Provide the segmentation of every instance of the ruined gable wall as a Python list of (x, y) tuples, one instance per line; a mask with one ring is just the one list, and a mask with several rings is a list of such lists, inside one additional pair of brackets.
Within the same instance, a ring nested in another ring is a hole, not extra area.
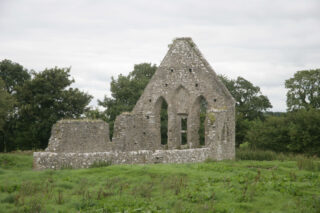
[(48, 146), (45, 151), (48, 152), (71, 152), (75, 153), (88, 152), (106, 151), (111, 149), (111, 144), (109, 140), (109, 125), (101, 120), (59, 120), (52, 128), (51, 135)]
[[(197, 117), (193, 117), (193, 108), (198, 97), (203, 96), (208, 103), (208, 112), (216, 113), (225, 110), (223, 119), (227, 120), (230, 137), (230, 143), (234, 145), (234, 125), (231, 123), (234, 122), (234, 100), (226, 91), (223, 84), (222, 84), (203, 58), (201, 54), (191, 40), (187, 39), (176, 39), (173, 44), (143, 93), (131, 114), (140, 114), (140, 120), (137, 124), (136, 132), (143, 133), (143, 140), (139, 143), (144, 144), (145, 149), (162, 149), (165, 147), (160, 144), (159, 117), (156, 109), (159, 98), (163, 98), (168, 104), (169, 130), (168, 135), (168, 149), (181, 148), (180, 139), (180, 120), (176, 118), (177, 113), (185, 113), (189, 115), (188, 121), (188, 125), (193, 125)], [(207, 146), (212, 142), (219, 139), (221, 129), (217, 128), (223, 125), (214, 125), (216, 129), (211, 131), (209, 125), (206, 129), (212, 133), (207, 136)], [(196, 131), (192, 133), (192, 127), (189, 128), (188, 135), (191, 141), (197, 139)], [(137, 137), (131, 137), (123, 143), (132, 143), (132, 139)], [(195, 148), (200, 145), (196, 144), (189, 144), (189, 148)], [(222, 150), (232, 146), (226, 145)], [(213, 137), (212, 132), (218, 132)], [(133, 128), (128, 127), (128, 132)], [(147, 144), (143, 143), (147, 140)]]

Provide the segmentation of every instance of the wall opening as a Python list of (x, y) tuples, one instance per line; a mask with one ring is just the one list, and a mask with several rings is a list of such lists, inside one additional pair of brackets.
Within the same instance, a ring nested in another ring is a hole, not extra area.
[(166, 145), (168, 142), (168, 106), (167, 102), (163, 99), (162, 101), (160, 113), (160, 122), (161, 128), (160, 126), (161, 139), (161, 143), (162, 145)]
[(222, 132), (221, 141), (224, 143), (226, 143), (228, 139), (227, 140), (228, 134), (228, 128), (226, 124), (226, 122), (223, 127)]
[(206, 145), (205, 144), (205, 124), (207, 111), (207, 107), (208, 105), (206, 100), (204, 99), (206, 98), (201, 97), (200, 102), (200, 124), (198, 132), (199, 138), (199, 144), (202, 146)]
[(187, 144), (187, 125), (188, 127), (187, 123), (187, 121), (188, 123), (187, 118), (183, 117), (181, 119), (181, 145), (183, 145)]

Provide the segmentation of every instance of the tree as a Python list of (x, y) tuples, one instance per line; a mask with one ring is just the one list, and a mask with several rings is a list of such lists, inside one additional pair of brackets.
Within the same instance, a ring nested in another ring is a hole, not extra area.
[(15, 101), (13, 97), (7, 92), (6, 87), (4, 81), (3, 81), (0, 76), (0, 132), (3, 132), (3, 127), (8, 117), (8, 115), (13, 109), (13, 108)]
[(285, 114), (279, 116), (269, 116), (263, 121), (258, 119), (250, 122), (248, 131), (246, 133), (245, 138), (250, 144), (251, 148), (256, 149), (271, 150), (279, 152), (288, 152), (288, 146), (290, 143), (290, 139), (288, 125), (288, 120)]
[(237, 114), (241, 114), (245, 119), (253, 120), (257, 118), (264, 118), (263, 114), (267, 109), (272, 108), (272, 106), (267, 96), (262, 95), (259, 87), (254, 85), (250, 82), (242, 77), (238, 77), (235, 81), (224, 76), (219, 76), (222, 81), (228, 89), (236, 101), (236, 106)]
[(320, 110), (311, 108), (309, 109), (302, 109), (289, 112), (280, 116), (268, 116), (264, 122), (257, 120), (250, 122), (250, 127), (246, 135), (246, 139), (254, 149), (255, 148), (273, 150), (279, 152), (289, 152), (302, 153), (310, 155), (316, 155), (320, 156)]
[(39, 73), (31, 72), (33, 78), (24, 82), (24, 84), (16, 88), (17, 110), (10, 124), (11, 130), (10, 134), (7, 139), (10, 144), (10, 149), (42, 149), (46, 147), (49, 139), (52, 125), (59, 120), (63, 118), (78, 118), (87, 110), (87, 106), (92, 98), (91, 96), (76, 89), (72, 88), (68, 88), (75, 80), (70, 79), (70, 68), (58, 68), (56, 67), (52, 69), (47, 69)]
[(223, 82), (231, 94), (235, 98), (236, 104), (236, 145), (239, 146), (244, 140), (250, 124), (250, 121), (257, 119), (264, 119), (264, 113), (267, 109), (272, 108), (272, 106), (267, 96), (262, 95), (259, 86), (254, 86), (251, 82), (239, 76), (236, 80), (230, 79), (225, 76), (219, 75), (220, 80)]
[(294, 74), (294, 77), (289, 79), (285, 81), (285, 87), (290, 90), (287, 93), (287, 106), (289, 111), (300, 109), (308, 109), (312, 108), (319, 109), (320, 107), (320, 69), (316, 69), (312, 70), (307, 70), (299, 71)]
[(130, 72), (128, 76), (125, 76), (120, 74), (116, 80), (112, 76), (110, 91), (111, 89), (111, 98), (106, 96), (105, 96), (103, 101), (98, 100), (98, 104), (106, 108), (105, 112), (106, 116), (105, 120), (109, 123), (110, 127), (110, 137), (112, 137), (113, 131), (113, 127), (116, 116), (123, 112), (127, 112), (132, 110), (139, 98), (143, 92), (146, 86), (155, 72), (158, 66), (147, 63), (142, 63), (140, 64), (134, 65), (134, 71)]
[(290, 139), (290, 143), (288, 146), (288, 151), (293, 152), (301, 153), (305, 153), (311, 155), (316, 155), (320, 156), (320, 110), (312, 108), (307, 109), (303, 109), (287, 113), (287, 121), (285, 125), (287, 126)]
[(8, 93), (14, 93), (17, 86), (22, 86), (27, 79), (28, 81), (31, 77), (27, 70), (20, 65), (20, 64), (12, 62), (12, 61), (5, 59), (0, 62), (0, 76), (3, 80), (5, 82), (5, 86)]

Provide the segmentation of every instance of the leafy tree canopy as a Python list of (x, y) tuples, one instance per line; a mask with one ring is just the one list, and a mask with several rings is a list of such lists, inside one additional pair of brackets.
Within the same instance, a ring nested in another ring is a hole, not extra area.
[[(17, 100), (19, 104), (19, 109), (17, 123), (18, 128), (16, 142), (22, 148), (45, 148), (47, 144), (50, 135), (50, 131), (53, 124), (60, 119), (65, 118), (78, 118), (84, 113), (92, 97), (89, 95), (73, 88), (67, 88), (75, 81), (70, 78), (70, 68), (58, 68), (56, 67), (52, 69), (47, 69), (40, 73), (32, 72), (33, 78), (25, 82), (17, 91)], [(29, 147), (31, 143), (33, 147)]]
[[(59, 120), (63, 118), (78, 118), (86, 112), (87, 106), (92, 98), (90, 95), (82, 92), (75, 88), (69, 88), (74, 81), (70, 76), (70, 68), (56, 68), (48, 69), (41, 72), (30, 72), (29, 77), (25, 77), (25, 73), (22, 69), (14, 75), (6, 79), (10, 79), (9, 83), (14, 82), (13, 86), (9, 87), (11, 92), (11, 97), (15, 98), (16, 102), (14, 110), (9, 119), (5, 122), (4, 129), (0, 138), (0, 150), (33, 149), (45, 148), (47, 145), (52, 125)], [(7, 66), (9, 70), (2, 69), (2, 73), (10, 73), (11, 67)], [(18, 64), (10, 62), (16, 66), (21, 68)], [(10, 103), (7, 99), (6, 104)]]
[(320, 156), (320, 110), (311, 108), (307, 110), (305, 109), (296, 110), (279, 116), (268, 116), (264, 122), (259, 120), (251, 121), (249, 130), (247, 132), (246, 139), (253, 148), (266, 149), (281, 152), (289, 152), (304, 153), (310, 155), (315, 155)]
[(10, 92), (10, 94), (14, 92), (16, 87), (18, 86), (22, 86), (25, 81), (30, 79), (31, 77), (27, 70), (20, 65), (20, 64), (12, 62), (12, 61), (6, 59), (1, 61), (0, 62), (0, 77), (4, 80), (6, 89), (9, 94)]
[(289, 111), (300, 109), (308, 109), (312, 108), (319, 109), (320, 107), (320, 69), (315, 69), (313, 70), (309, 70), (299, 71), (295, 73), (293, 77), (285, 81), (285, 86), (288, 90), (287, 95), (287, 106)]
[(254, 85), (250, 82), (242, 77), (238, 77), (237, 79), (230, 79), (225, 76), (219, 75), (220, 80), (223, 82), (231, 94), (235, 98), (236, 104), (236, 145), (238, 146), (243, 143), (248, 130), (249, 130), (250, 121), (257, 119), (264, 119), (264, 113), (268, 110), (266, 109), (273, 108), (268, 98), (262, 94), (259, 87)]
[(236, 106), (237, 114), (241, 114), (243, 118), (251, 120), (258, 118), (263, 118), (263, 112), (267, 111), (267, 109), (272, 108), (272, 106), (267, 96), (262, 95), (259, 87), (254, 85), (250, 82), (242, 77), (238, 77), (237, 79), (233, 80), (221, 75), (220, 74), (219, 78), (225, 85), (235, 99), (236, 101)]
[(113, 123), (118, 115), (123, 112), (132, 110), (139, 98), (143, 92), (146, 86), (155, 72), (158, 66), (148, 63), (143, 63), (134, 65), (134, 70), (126, 76), (120, 74), (116, 80), (112, 77), (110, 90), (112, 98), (105, 96), (103, 101), (98, 100), (98, 104), (106, 108), (105, 112), (106, 116), (105, 118), (108, 123), (109, 121), (111, 136), (113, 132)]
[(9, 113), (13, 108), (15, 101), (13, 97), (7, 92), (6, 87), (4, 81), (3, 81), (0, 76), (0, 132), (3, 131), (3, 127), (7, 119)]

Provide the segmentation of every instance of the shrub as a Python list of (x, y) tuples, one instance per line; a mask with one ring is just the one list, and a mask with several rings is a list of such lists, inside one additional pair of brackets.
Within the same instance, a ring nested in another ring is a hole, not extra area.
[(239, 148), (241, 149), (237, 149), (236, 154), (236, 159), (239, 160), (253, 160), (262, 161), (266, 160), (267, 161), (278, 160), (278, 157), (276, 152), (272, 151), (255, 150), (249, 149), (243, 149)]
[(320, 110), (314, 109), (305, 110), (305, 109), (287, 113), (282, 116), (270, 116), (264, 121), (258, 120), (252, 121), (246, 135), (246, 140), (251, 144), (251, 148), (254, 148), (266, 150), (272, 150), (278, 152), (287, 152), (302, 153), (311, 156), (315, 155), (320, 156)]
[(95, 161), (91, 166), (90, 164), (90, 168), (94, 168), (105, 167), (109, 166), (113, 163), (110, 161), (103, 161), (99, 160), (101, 161)]
[(301, 157), (297, 159), (297, 165), (300, 170), (304, 170), (315, 171), (320, 171), (320, 162), (317, 161), (311, 158), (303, 158)]

